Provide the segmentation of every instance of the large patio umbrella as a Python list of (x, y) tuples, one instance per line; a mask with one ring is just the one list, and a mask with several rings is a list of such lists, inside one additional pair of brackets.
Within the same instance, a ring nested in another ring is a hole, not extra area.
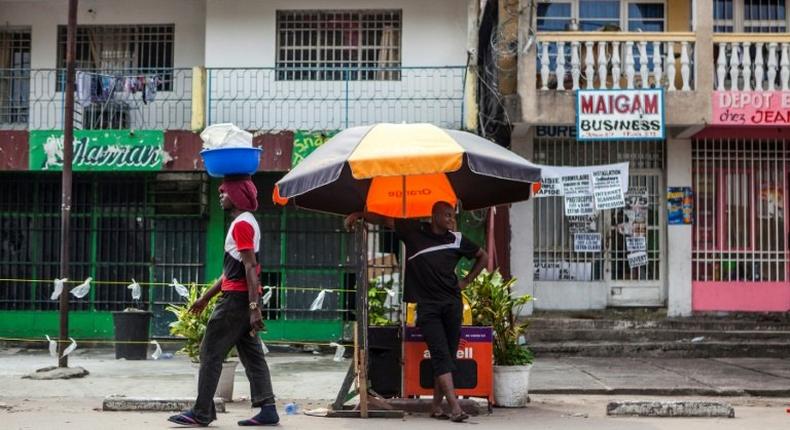
[(429, 217), (434, 202), (446, 201), (452, 204), (460, 203), (464, 209), (471, 210), (526, 200), (530, 197), (531, 184), (540, 182), (540, 168), (505, 148), (471, 133), (444, 129), (428, 124), (379, 124), (346, 129), (315, 150), (275, 185), (273, 200), (283, 205), (290, 201), (302, 208), (344, 215), (363, 210), (397, 218)]
[[(274, 188), (273, 201), (284, 206), (290, 201), (303, 208), (343, 215), (365, 210), (390, 217), (407, 218), (430, 216), (434, 202), (445, 201), (454, 205), (460, 202), (464, 209), (476, 209), (525, 200), (531, 196), (531, 185), (540, 182), (541, 169), (505, 148), (470, 133), (443, 129), (427, 124), (379, 124), (345, 129), (318, 148), (279, 181)], [(356, 291), (357, 324), (355, 342), (356, 363), (351, 365), (330, 413), (340, 414), (353, 380), (357, 379), (360, 387), (367, 387), (367, 288), (367, 233), (363, 222), (362, 228), (357, 230), (359, 272), (360, 276)], [(360, 388), (359, 417), (368, 417), (367, 388)]]

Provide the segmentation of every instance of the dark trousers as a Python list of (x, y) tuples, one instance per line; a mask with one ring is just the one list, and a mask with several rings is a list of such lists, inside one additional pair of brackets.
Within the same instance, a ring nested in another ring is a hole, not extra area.
[(455, 362), (460, 339), (463, 309), (462, 302), (459, 300), (439, 303), (417, 303), (417, 325), (420, 329), (428, 347), (431, 357), (431, 362), (435, 377), (452, 372), (456, 370)]
[(200, 365), (198, 385), (198, 396), (193, 411), (198, 421), (207, 422), (216, 419), (216, 412), (213, 400), (221, 373), (223, 361), (232, 347), (236, 346), (240, 360), (244, 367), (250, 386), (253, 407), (274, 403), (274, 397), (269, 369), (258, 336), (250, 336), (249, 311), (248, 292), (223, 292), (209, 320), (200, 350)]

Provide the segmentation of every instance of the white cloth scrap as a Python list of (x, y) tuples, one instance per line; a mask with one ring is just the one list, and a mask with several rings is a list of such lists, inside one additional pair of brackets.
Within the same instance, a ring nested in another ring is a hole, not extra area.
[(343, 361), (345, 350), (345, 346), (342, 345), (334, 342), (332, 342), (328, 345), (331, 347), (335, 347), (336, 348), (335, 353), (332, 361), (339, 362)]
[(174, 287), (176, 291), (181, 297), (185, 297), (185, 298), (189, 296), (189, 290), (183, 285), (178, 282), (176, 278), (173, 278), (171, 284), (168, 284), (173, 287)]
[(323, 307), (324, 299), (326, 295), (327, 292), (331, 292), (331, 290), (327, 289), (322, 289), (312, 303), (310, 307), (310, 311), (315, 311), (320, 309)]
[(64, 283), (68, 281), (67, 277), (62, 279), (55, 279), (54, 282), (54, 290), (51, 296), (51, 300), (55, 300), (58, 299), (62, 292), (63, 291)]
[(155, 350), (151, 355), (151, 356), (154, 360), (158, 360), (162, 354), (162, 350), (160, 344), (155, 340), (151, 340), (150, 343), (151, 344), (155, 345)]
[(84, 282), (71, 290), (70, 293), (74, 296), (78, 298), (82, 298), (86, 296), (89, 292), (91, 287), (90, 284), (92, 280), (92, 277), (88, 277)]
[(132, 278), (132, 284), (128, 285), (128, 287), (127, 288), (131, 290), (131, 295), (133, 300), (140, 300), (141, 298), (141, 289), (140, 285), (136, 282), (134, 278)]
[(49, 352), (51, 357), (53, 358), (57, 358), (57, 342), (53, 340), (47, 335), (45, 335), (46, 338), (49, 344)]
[(77, 345), (76, 341), (72, 338), (70, 337), (71, 342), (69, 346), (65, 349), (61, 358), (66, 356), (73, 352), (73, 351), (77, 349)]

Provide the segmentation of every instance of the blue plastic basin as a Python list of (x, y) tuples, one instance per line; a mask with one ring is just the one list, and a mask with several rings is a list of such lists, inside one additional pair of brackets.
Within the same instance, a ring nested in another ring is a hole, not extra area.
[(204, 150), (200, 152), (204, 162), (208, 174), (213, 177), (221, 177), (233, 175), (252, 175), (258, 170), (260, 155), (262, 151), (260, 148), (237, 148), (223, 148)]

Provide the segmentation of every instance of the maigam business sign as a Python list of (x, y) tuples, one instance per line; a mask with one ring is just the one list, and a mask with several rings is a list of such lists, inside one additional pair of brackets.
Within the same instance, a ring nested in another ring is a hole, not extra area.
[(577, 139), (582, 141), (587, 140), (634, 140), (661, 139), (665, 138), (664, 104), (663, 89), (645, 89), (641, 90), (577, 90), (576, 110), (577, 114)]

